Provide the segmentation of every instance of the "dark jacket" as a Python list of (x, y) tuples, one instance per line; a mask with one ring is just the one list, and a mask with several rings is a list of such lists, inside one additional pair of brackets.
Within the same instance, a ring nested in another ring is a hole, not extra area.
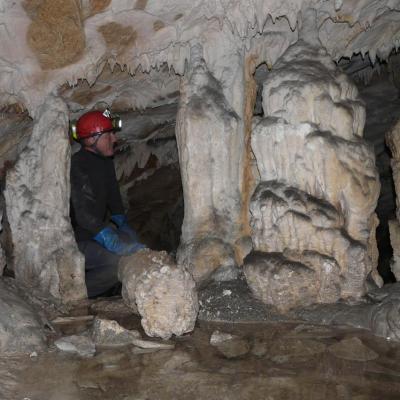
[(71, 218), (77, 242), (91, 239), (99, 232), (108, 225), (108, 219), (110, 215), (120, 214), (124, 214), (123, 205), (112, 158), (102, 156), (83, 149), (83, 148), (72, 156), (71, 165)]

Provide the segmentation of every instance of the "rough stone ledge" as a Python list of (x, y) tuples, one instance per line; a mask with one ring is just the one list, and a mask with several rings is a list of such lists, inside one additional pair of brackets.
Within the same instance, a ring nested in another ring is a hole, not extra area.
[(386, 285), (382, 288), (373, 289), (363, 298), (353, 304), (349, 302), (340, 302), (333, 304), (322, 304), (295, 309), (285, 314), (278, 312), (275, 307), (266, 305), (253, 298), (250, 290), (243, 276), (239, 280), (227, 282), (215, 282), (199, 293), (200, 309), (198, 319), (204, 321), (245, 323), (282, 322), (286, 323), (295, 322), (302, 322), (320, 325), (342, 325), (370, 331), (374, 335), (395, 341), (400, 341), (400, 283)]

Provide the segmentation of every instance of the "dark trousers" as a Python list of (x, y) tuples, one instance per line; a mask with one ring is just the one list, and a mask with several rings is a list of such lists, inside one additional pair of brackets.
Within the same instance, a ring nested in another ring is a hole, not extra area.
[(101, 246), (96, 242), (92, 240), (85, 241), (79, 242), (78, 243), (79, 250), (85, 255), (85, 279), (89, 298), (99, 296), (105, 294), (118, 285), (118, 264), (120, 256), (110, 252)]

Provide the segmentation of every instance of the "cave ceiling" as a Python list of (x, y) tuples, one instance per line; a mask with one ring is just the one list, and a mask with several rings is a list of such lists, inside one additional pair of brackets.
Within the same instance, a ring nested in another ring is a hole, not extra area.
[(57, 93), (65, 99), (73, 115), (102, 101), (119, 111), (131, 109), (138, 110), (176, 103), (179, 91), (179, 76), (185, 73), (185, 67), (190, 60), (190, 49), (196, 42), (202, 45), (205, 60), (216, 77), (223, 85), (229, 81), (226, 67), (235, 60), (230, 55), (240, 53), (244, 57), (254, 55), (257, 65), (264, 63), (270, 68), (292, 43), (298, 41), (298, 31), (308, 23), (303, 17), (308, 9), (315, 10), (316, 28), (309, 27), (310, 34), (316, 36), (333, 60), (358, 55), (367, 56), (372, 63), (378, 58), (384, 61), (400, 44), (400, 0), (241, 0), (168, 0), (163, 1), (155, 0), (28, 0), (22, 1), (4, 0), (0, 6), (0, 105), (21, 103), (32, 117), (48, 95)]

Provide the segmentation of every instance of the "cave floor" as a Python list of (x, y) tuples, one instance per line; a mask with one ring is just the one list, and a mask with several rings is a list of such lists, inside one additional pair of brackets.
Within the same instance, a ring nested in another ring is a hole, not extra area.
[[(0, 399), (5, 400), (85, 400), (110, 399), (117, 400), (214, 399), (248, 399), (279, 400), (283, 399), (332, 400), (400, 399), (400, 344), (372, 336), (369, 332), (346, 327), (327, 327), (298, 323), (267, 322), (245, 323), (222, 323), (199, 321), (193, 333), (172, 340), (175, 344), (175, 350), (145, 350), (134, 347), (99, 348), (93, 358), (85, 358), (58, 352), (50, 342), (49, 351), (35, 356), (0, 358)], [(139, 329), (139, 319), (119, 312), (117, 307), (113, 307), (110, 301), (99, 301), (95, 313), (101, 317), (117, 319), (125, 328)], [(212, 346), (209, 338), (216, 330), (234, 335), (232, 339)], [(63, 334), (79, 333), (89, 327), (82, 323), (63, 327)]]

